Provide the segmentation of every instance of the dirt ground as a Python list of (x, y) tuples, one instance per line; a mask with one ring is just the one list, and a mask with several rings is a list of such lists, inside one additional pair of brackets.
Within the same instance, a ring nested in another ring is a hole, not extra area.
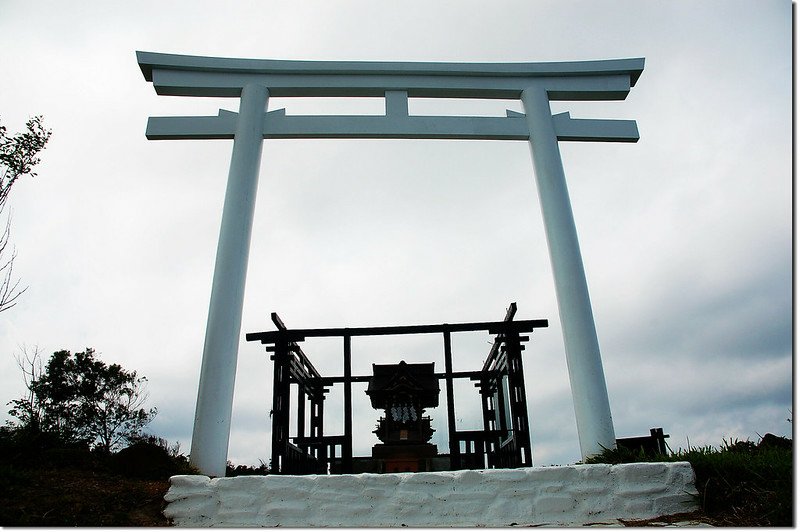
[(18, 476), (13, 481), (0, 483), (0, 526), (34, 526), (38, 527), (71, 526), (89, 527), (110, 526), (120, 527), (124, 526), (169, 527), (171, 522), (161, 513), (165, 505), (163, 498), (170, 484), (165, 480), (135, 480), (104, 472), (63, 469), (25, 471), (24, 477)]

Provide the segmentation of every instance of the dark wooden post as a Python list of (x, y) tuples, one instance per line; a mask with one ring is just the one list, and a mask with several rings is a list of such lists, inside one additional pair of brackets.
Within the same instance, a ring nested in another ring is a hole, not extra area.
[(343, 338), (344, 342), (344, 442), (342, 446), (342, 473), (352, 473), (353, 464), (352, 457), (353, 452), (352, 417), (352, 382), (351, 359), (351, 336), (346, 334)]
[(508, 373), (512, 428), (514, 432), (518, 450), (522, 449), (522, 462), (521, 466), (526, 467), (532, 466), (532, 455), (530, 441), (529, 424), (527, 414), (527, 402), (521, 356), (521, 352), (524, 347), (520, 344), (528, 337), (521, 337), (517, 331), (509, 330), (506, 336), (505, 345), (508, 363)]
[(273, 356), (274, 364), (273, 389), (272, 430), (272, 472), (282, 472), (286, 464), (286, 452), (289, 439), (289, 415), (290, 397), (289, 374), (288, 367), (290, 355), (288, 342), (285, 337), (277, 340), (274, 347), (275, 351)]
[(319, 472), (323, 473), (327, 473), (327, 469), (328, 451), (327, 447), (324, 443), (324, 395), (321, 396), (317, 404), (317, 432), (316, 436), (319, 438), (320, 444), (320, 449), (321, 457), (319, 455), (320, 467), (324, 469)]
[(446, 329), (443, 333), (444, 341), (445, 371), (445, 378), (447, 402), (448, 430), (448, 435), (451, 470), (455, 470), (460, 469), (461, 465), (460, 456), (460, 448), (456, 433), (456, 423), (454, 401), (453, 376), (451, 338), (450, 331)]
[[(505, 375), (507, 375), (507, 368), (503, 368), (497, 379), (498, 412), (496, 414), (498, 417), (497, 428), (506, 431), (506, 435), (503, 437), (508, 437), (508, 432), (513, 431), (513, 425), (511, 420), (507, 419), (505, 406), (511, 398), (506, 398), (506, 391), (503, 383)], [(510, 387), (510, 381), (509, 383), (509, 389)]]
[[(485, 379), (481, 379), (479, 385), (479, 390), (482, 406), (482, 412), (484, 431), (485, 434), (490, 434), (495, 428), (496, 413), (493, 407), (493, 395), (489, 386)], [(487, 459), (487, 467), (492, 468), (497, 467), (496, 455), (500, 439), (494, 438), (485, 442)]]
[(305, 410), (307, 398), (306, 393), (302, 384), (298, 384), (297, 399), (297, 436), (301, 438), (305, 436)]

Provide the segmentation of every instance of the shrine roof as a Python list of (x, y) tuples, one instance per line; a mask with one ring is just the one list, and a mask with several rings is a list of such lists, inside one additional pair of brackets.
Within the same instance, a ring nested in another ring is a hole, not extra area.
[(405, 388), (409, 391), (418, 393), (423, 402), (428, 403), (432, 406), (438, 405), (439, 384), (434, 372), (434, 363), (420, 363), (410, 364), (402, 361), (398, 364), (373, 364), (373, 375), (370, 379), (366, 392), (372, 399), (373, 407), (380, 408), (387, 396), (400, 389)]

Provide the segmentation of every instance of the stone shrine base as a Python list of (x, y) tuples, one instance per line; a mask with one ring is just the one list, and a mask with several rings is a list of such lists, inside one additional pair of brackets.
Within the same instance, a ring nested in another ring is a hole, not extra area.
[(195, 475), (173, 476), (165, 500), (169, 503), (164, 513), (179, 527), (205, 527), (279, 526), (288, 527), (454, 527), (532, 525), (573, 526), (651, 518), (697, 510), (694, 472), (688, 462), (671, 463), (602, 464), (511, 469), (472, 470), (426, 473), (282, 476), (278, 475), (217, 478)]

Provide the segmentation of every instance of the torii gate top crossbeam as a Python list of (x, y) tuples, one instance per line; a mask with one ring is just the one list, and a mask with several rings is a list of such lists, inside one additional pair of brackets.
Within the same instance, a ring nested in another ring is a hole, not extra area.
[(409, 97), (501, 98), (519, 98), (521, 91), (531, 86), (543, 83), (551, 100), (603, 100), (624, 99), (643, 71), (644, 58), (589, 61), (518, 63), (367, 62), (337, 61), (295, 61), (222, 58), (156, 53), (137, 51), (137, 59), (146, 80), (152, 82), (159, 95), (225, 97), (238, 97), (246, 83), (256, 83), (267, 86), (272, 97), (301, 97), (334, 96), (382, 97), (387, 90), (407, 91)]
[[(485, 64), (481, 63), (420, 63), (291, 61), (234, 59), (137, 52), (140, 67), (146, 79), (152, 82), (157, 93), (161, 95), (238, 97), (246, 85), (259, 85), (267, 88), (270, 96), (298, 97), (303, 96), (326, 97), (337, 96), (386, 98), (385, 116), (287, 116), (283, 109), (268, 112), (261, 134), (265, 138), (411, 138), (529, 140), (530, 134), (524, 114), (508, 111), (506, 117), (438, 117), (408, 116), (408, 97), (520, 98), (522, 91), (533, 88), (546, 92), (548, 100), (616, 100), (625, 98), (643, 70), (644, 59), (637, 59), (544, 63)], [(148, 139), (232, 139), (236, 128), (237, 113), (221, 110), (218, 116), (196, 117), (150, 117), (147, 129)], [(636, 142), (639, 137), (635, 121), (572, 119), (567, 112), (553, 117), (558, 140)]]

